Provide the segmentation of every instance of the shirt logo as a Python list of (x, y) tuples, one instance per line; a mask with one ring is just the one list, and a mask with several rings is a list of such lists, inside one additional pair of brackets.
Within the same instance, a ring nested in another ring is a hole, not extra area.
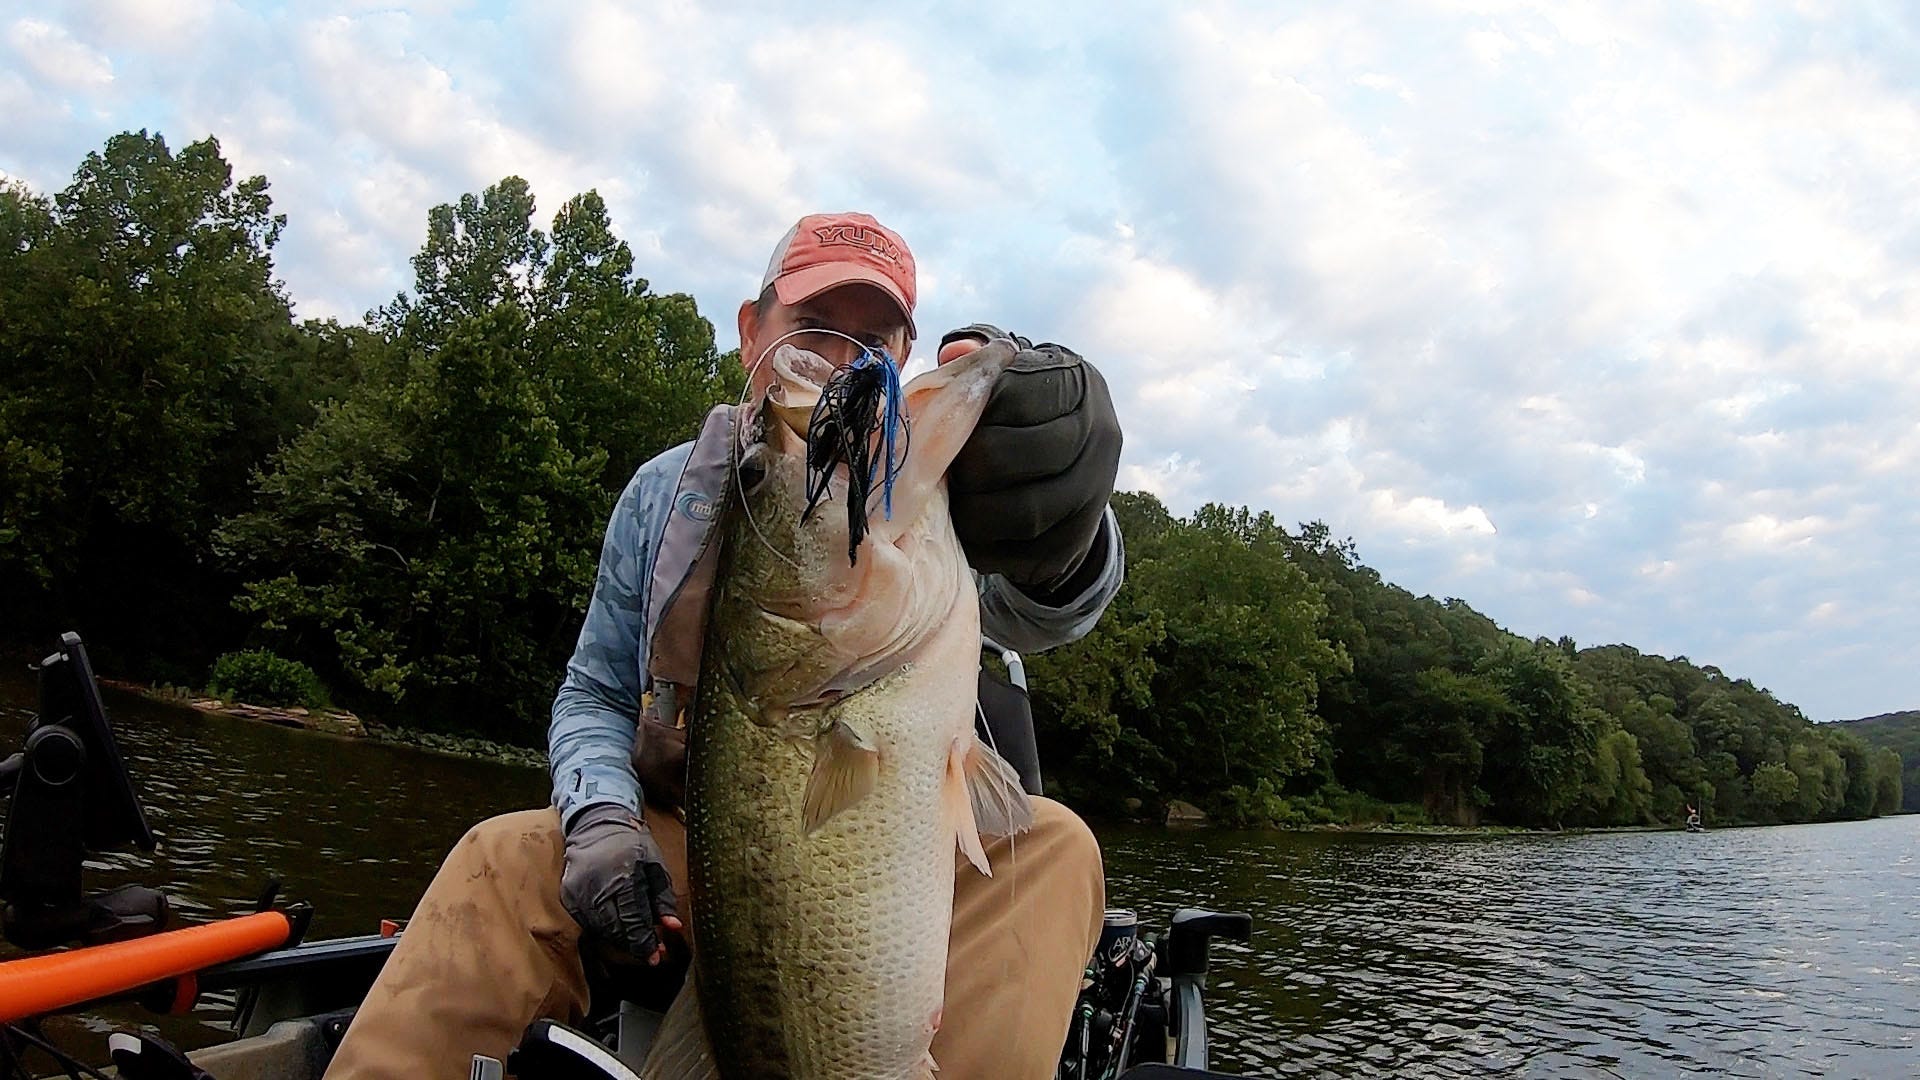
[(688, 491), (679, 496), (676, 504), (680, 512), (690, 519), (701, 522), (711, 522), (714, 517), (714, 505), (711, 499), (698, 492)]

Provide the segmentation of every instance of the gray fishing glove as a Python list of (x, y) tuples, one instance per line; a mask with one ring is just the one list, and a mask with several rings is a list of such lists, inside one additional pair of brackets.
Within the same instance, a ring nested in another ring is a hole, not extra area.
[(947, 472), (953, 524), (971, 565), (981, 573), (998, 573), (1042, 603), (1064, 604), (1091, 585), (1105, 564), (1105, 546), (1100, 525), (1115, 484), (1122, 443), (1121, 427), (1103, 376), (1075, 352), (1052, 342), (1037, 345), (988, 324), (976, 324), (944, 335), (941, 346), (966, 337), (985, 342), (1010, 338), (1021, 351), (996, 383), (978, 424)]
[(671, 881), (660, 851), (646, 826), (620, 805), (596, 803), (579, 812), (566, 832), (561, 893), (563, 904), (591, 940), (649, 964), (657, 964), (666, 955), (662, 930), (682, 930)]

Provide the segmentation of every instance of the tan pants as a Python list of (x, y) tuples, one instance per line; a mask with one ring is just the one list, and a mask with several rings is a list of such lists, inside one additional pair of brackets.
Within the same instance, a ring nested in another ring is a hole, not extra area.
[[(533, 1019), (577, 1022), (587, 1007), (586, 979), (578, 949), (580, 929), (559, 901), (563, 843), (555, 810), (505, 814), (477, 825), (456, 845), (429, 886), (327, 1072), (328, 1080), (375, 1077), (466, 1079), (474, 1052), (504, 1060)], [(943, 1079), (1052, 1077), (1060, 1054), (1084, 967), (1097, 942), (1104, 909), (1104, 881), (1098, 844), (1081, 819), (1056, 802), (1036, 798), (1033, 830), (987, 846), (995, 876), (986, 878), (956, 856), (955, 900), (943, 1021), (931, 1048)], [(648, 810), (646, 817), (676, 882), (685, 882), (685, 831), (678, 821)]]

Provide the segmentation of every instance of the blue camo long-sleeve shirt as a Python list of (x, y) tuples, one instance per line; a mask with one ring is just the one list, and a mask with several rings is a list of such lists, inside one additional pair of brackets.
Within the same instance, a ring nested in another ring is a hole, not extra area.
[[(554, 786), (553, 802), (565, 823), (590, 804), (613, 803), (639, 814), (642, 794), (631, 764), (642, 692), (648, 684), (642, 658), (651, 655), (651, 627), (646, 625), (656, 552), (666, 524), (680, 476), (694, 447), (689, 441), (656, 457), (638, 469), (615, 505), (606, 531), (596, 582), (575, 651), (552, 707), (548, 751)], [(1110, 508), (1104, 517), (1106, 564), (1099, 578), (1080, 596), (1059, 609), (1039, 604), (998, 575), (977, 575), (983, 633), (1015, 651), (1034, 653), (1075, 641), (1090, 631), (1119, 589), (1124, 575), (1124, 551), (1117, 523)]]

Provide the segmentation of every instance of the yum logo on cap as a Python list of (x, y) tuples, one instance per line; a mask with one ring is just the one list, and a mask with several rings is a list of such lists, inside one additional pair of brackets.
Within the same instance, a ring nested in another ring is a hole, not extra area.
[(816, 228), (811, 230), (823, 246), (834, 245), (850, 245), (864, 248), (892, 262), (899, 263), (904, 249), (879, 230), (857, 225), (836, 224)]

